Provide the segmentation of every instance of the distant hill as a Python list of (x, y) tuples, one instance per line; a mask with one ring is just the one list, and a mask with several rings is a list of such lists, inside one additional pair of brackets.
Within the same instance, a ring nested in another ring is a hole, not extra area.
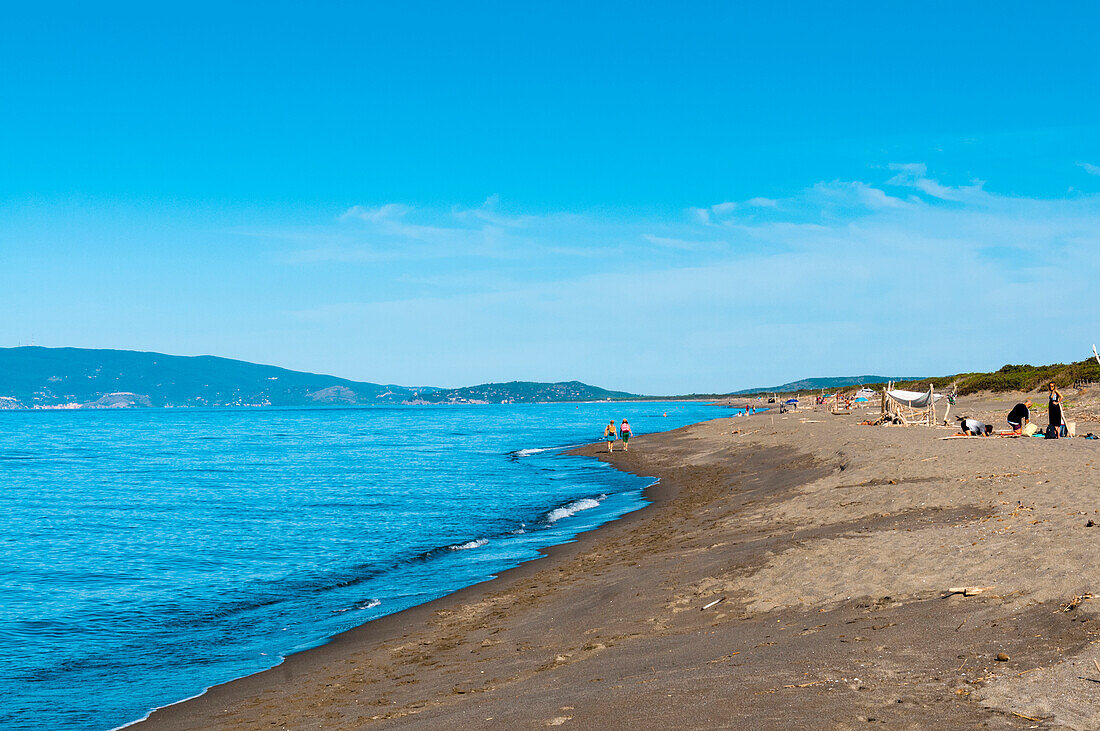
[(575, 381), (552, 383), (514, 381), (505, 383), (492, 383), (453, 389), (443, 389), (421, 395), (419, 401), (423, 403), (527, 403), (573, 401), (587, 401), (635, 398), (634, 394), (617, 391), (612, 391)]
[(212, 356), (189, 357), (131, 351), (69, 348), (21, 347), (0, 349), (0, 408), (60, 407), (85, 408), (220, 406), (283, 406), (397, 403), (417, 398), (434, 390), (360, 382)]
[(746, 389), (734, 392), (730, 395), (741, 395), (761, 393), (786, 393), (802, 391), (814, 391), (823, 389), (827, 390), (867, 384), (877, 384), (891, 381), (898, 382), (919, 381), (923, 377), (891, 377), (871, 375), (863, 376), (828, 377), (820, 378), (808, 378), (773, 387)]
[(560, 383), (511, 382), (450, 389), (376, 384), (211, 356), (176, 356), (147, 352), (68, 348), (22, 347), (0, 349), (0, 409), (45, 408), (104, 408), (238, 406), (278, 406), (483, 403), (594, 400), (629, 398), (631, 394), (606, 390), (575, 381)]

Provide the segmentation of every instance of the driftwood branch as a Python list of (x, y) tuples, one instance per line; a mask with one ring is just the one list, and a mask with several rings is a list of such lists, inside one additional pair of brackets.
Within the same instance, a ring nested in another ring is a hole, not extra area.
[(995, 588), (994, 586), (987, 586), (983, 587), (975, 586), (967, 586), (965, 587), (952, 587), (947, 589), (947, 595), (961, 594), (968, 597), (978, 595), (988, 590)]

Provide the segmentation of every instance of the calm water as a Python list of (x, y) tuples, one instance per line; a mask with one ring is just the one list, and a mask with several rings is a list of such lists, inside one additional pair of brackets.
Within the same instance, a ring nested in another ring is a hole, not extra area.
[(537, 550), (642, 506), (641, 490), (651, 482), (586, 459), (562, 455), (560, 447), (597, 440), (609, 418), (629, 418), (636, 434), (662, 430), (731, 413), (718, 407), (687, 403), (636, 403), (287, 410), (0, 412), (0, 643), (0, 727), (109, 729), (140, 718), (151, 709), (200, 693), (209, 686), (273, 666), (289, 653), (316, 645), (341, 630), (454, 591), (536, 556)]

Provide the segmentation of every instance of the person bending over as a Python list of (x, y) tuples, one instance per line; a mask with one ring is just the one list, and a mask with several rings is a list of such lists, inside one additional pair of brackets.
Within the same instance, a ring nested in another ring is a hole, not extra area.
[(956, 418), (960, 421), (960, 435), (969, 436), (986, 436), (992, 433), (993, 427), (977, 420), (960, 416)]
[(1031, 399), (1027, 399), (1022, 403), (1016, 404), (1008, 414), (1007, 419), (1009, 426), (1015, 434), (1020, 434), (1024, 428), (1030, 423), (1030, 408), (1032, 404)]

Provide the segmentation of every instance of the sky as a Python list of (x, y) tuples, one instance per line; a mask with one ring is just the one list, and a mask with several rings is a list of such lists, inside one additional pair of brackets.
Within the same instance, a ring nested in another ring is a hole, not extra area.
[(217, 355), (374, 382), (448, 387), (507, 380), (579, 380), (612, 389), (655, 394), (722, 392), (814, 376), (938, 374), (1084, 359), (1100, 332), (1094, 312), (1100, 261), (1100, 68), (1094, 49), (1100, 6), (1092, 3), (669, 3), (6, 3), (0, 4), (0, 347), (33, 344)]

